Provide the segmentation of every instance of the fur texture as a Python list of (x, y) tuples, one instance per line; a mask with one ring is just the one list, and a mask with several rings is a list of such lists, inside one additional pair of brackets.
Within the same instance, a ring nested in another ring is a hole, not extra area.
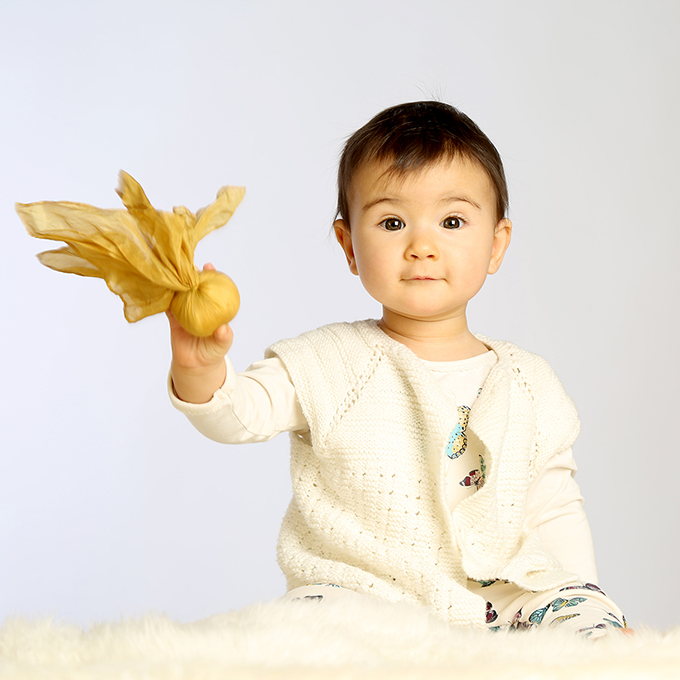
[(421, 608), (375, 601), (341, 602), (273, 601), (188, 624), (176, 623), (161, 615), (148, 615), (140, 619), (91, 625), (88, 629), (47, 619), (31, 621), (20, 617), (8, 619), (0, 630), (0, 676), (3, 680), (34, 679), (130, 679), (297, 678), (364, 678), (368, 679), (437, 678), (515, 680), (576, 678), (585, 679), (680, 678), (680, 628), (669, 631), (638, 630), (633, 637), (615, 631), (603, 639), (591, 640), (555, 630), (513, 631), (494, 633), (450, 626)]

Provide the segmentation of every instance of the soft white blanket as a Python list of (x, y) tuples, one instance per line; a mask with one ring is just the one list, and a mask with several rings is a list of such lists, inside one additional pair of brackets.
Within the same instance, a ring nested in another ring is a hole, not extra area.
[(140, 619), (91, 625), (88, 629), (50, 620), (8, 619), (0, 630), (0, 676), (3, 680), (30, 679), (188, 679), (297, 678), (362, 678), (371, 679), (438, 678), (512, 680), (577, 678), (581, 679), (680, 678), (680, 628), (665, 632), (641, 630), (633, 637), (617, 632), (598, 640), (583, 639), (555, 629), (493, 633), (452, 628), (420, 608), (369, 601), (361, 603), (341, 601), (333, 602), (268, 602), (185, 625), (159, 615), (148, 615)]

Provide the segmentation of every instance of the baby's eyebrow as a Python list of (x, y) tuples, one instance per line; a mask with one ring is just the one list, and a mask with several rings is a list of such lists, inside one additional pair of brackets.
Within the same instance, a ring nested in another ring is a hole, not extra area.
[(456, 202), (465, 202), (480, 210), (482, 209), (482, 206), (475, 201), (470, 198), (466, 196), (451, 195), (443, 198), (440, 200), (440, 204)]
[[(442, 198), (439, 202), (441, 204), (445, 204), (459, 202), (465, 202), (482, 211), (482, 206), (478, 203), (470, 198), (465, 196), (451, 195)], [(402, 202), (399, 198), (387, 196), (383, 197), (380, 197), (366, 203), (362, 208), (362, 212), (366, 212), (378, 204), (383, 203), (398, 204)]]
[(362, 212), (366, 212), (376, 205), (384, 202), (387, 203), (391, 203), (396, 204), (400, 203), (399, 199), (390, 197), (380, 197), (366, 203), (362, 208)]

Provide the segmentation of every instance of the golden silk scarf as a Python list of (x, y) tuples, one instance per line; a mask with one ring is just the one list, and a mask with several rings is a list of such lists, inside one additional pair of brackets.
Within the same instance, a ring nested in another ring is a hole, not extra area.
[(26, 204), (16, 203), (17, 211), (30, 235), (39, 238), (65, 242), (65, 247), (40, 253), (38, 257), (43, 265), (58, 271), (104, 279), (110, 290), (123, 299), (125, 318), (130, 322), (170, 309), (182, 326), (191, 334), (202, 337), (211, 335), (215, 329), (235, 317), (239, 304), (239, 293), (233, 281), (223, 273), (210, 270), (199, 272), (193, 263), (196, 244), (206, 235), (227, 222), (244, 196), (245, 188), (232, 186), (222, 187), (213, 203), (195, 214), (182, 206), (173, 208), (172, 212), (159, 211), (153, 208), (139, 183), (121, 170), (118, 192), (126, 209), (108, 210), (81, 203), (48, 201)]

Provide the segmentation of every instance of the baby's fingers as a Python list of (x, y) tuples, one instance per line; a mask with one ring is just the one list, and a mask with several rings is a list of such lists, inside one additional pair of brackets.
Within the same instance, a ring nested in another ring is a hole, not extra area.
[(169, 321), (169, 322), (171, 329), (181, 328), (181, 326), (172, 312), (171, 312), (169, 308), (165, 313)]
[(216, 355), (222, 357), (227, 354), (233, 342), (233, 331), (228, 324), (223, 324), (215, 330), (212, 336), (206, 340), (206, 344), (214, 343), (213, 347)]

